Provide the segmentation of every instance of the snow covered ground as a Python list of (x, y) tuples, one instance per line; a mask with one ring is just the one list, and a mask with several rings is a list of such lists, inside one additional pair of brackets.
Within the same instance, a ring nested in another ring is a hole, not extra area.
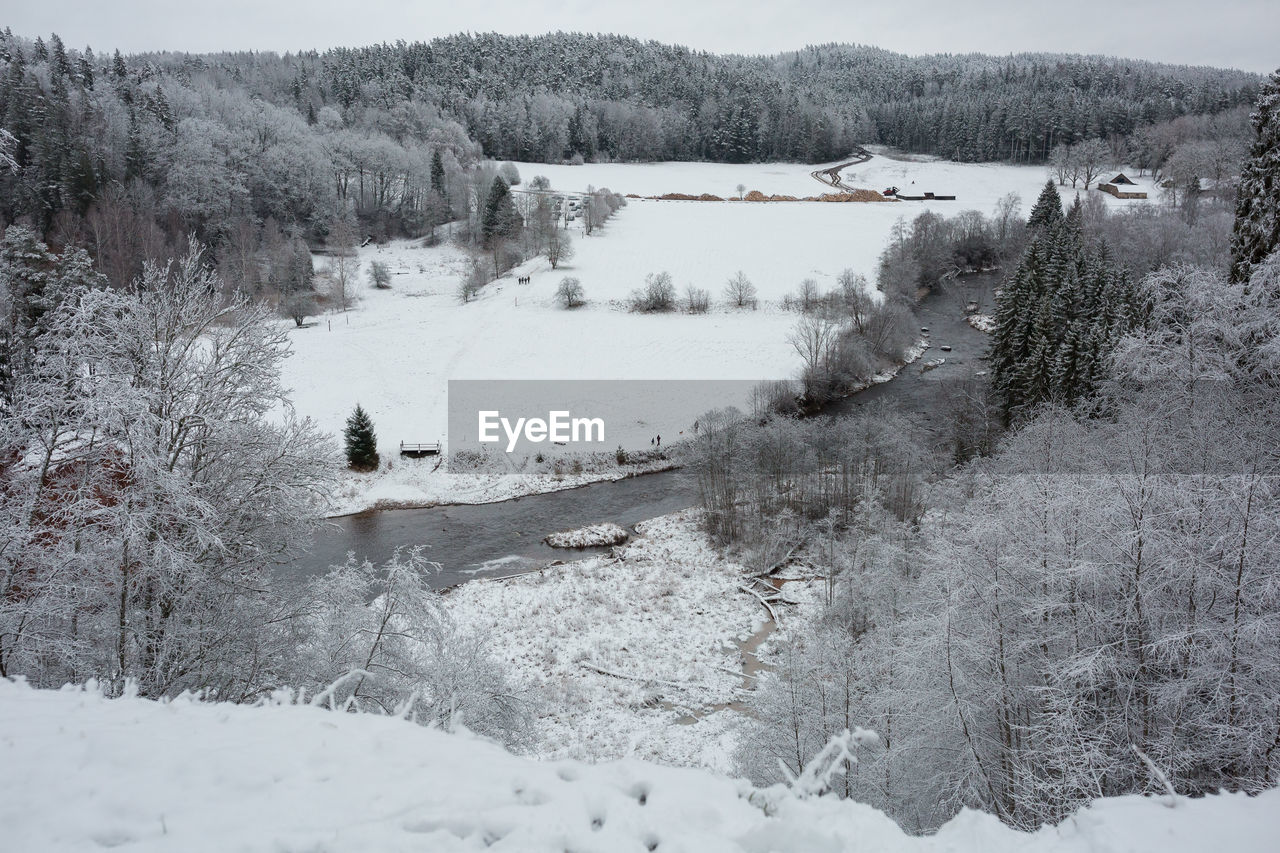
[(683, 851), (702, 853), (832, 853), (859, 850), (968, 853), (1201, 853), (1208, 850), (1254, 853), (1273, 851), (1280, 828), (1280, 791), (1253, 797), (1225, 794), (1163, 806), (1163, 799), (1130, 797), (1099, 801), (1057, 826), (1029, 834), (1011, 831), (989, 815), (965, 811), (930, 838), (907, 838), (884, 814), (860, 804), (828, 798), (801, 799), (778, 787), (763, 790), (704, 771), (659, 766), (632, 758), (596, 766), (571, 761), (537, 762), (515, 757), (491, 743), (463, 734), (444, 734), (394, 718), (336, 713), (304, 705), (241, 706), (180, 700), (164, 704), (135, 698), (104, 699), (94, 690), (39, 691), (0, 679), (0, 849), (68, 853), (115, 848), (132, 851), (326, 853), (489, 850), (525, 853)]
[(544, 698), (534, 750), (540, 757), (598, 761), (631, 755), (668, 764), (709, 767), (725, 772), (731, 770), (732, 728), (739, 718), (733, 710), (713, 710), (742, 697), (744, 659), (739, 646), (761, 627), (768, 615), (757, 599), (740, 589), (744, 568), (726, 560), (706, 544), (692, 510), (638, 524), (639, 537), (607, 556), (592, 557), (505, 580), (475, 580), (452, 591), (444, 600), (454, 619), (466, 630), (492, 639), (491, 650), (523, 690)]
[[(769, 195), (809, 196), (833, 191), (810, 176), (813, 171), (839, 165), (840, 161), (816, 165), (785, 163), (753, 164), (727, 164), (675, 162), (566, 165), (531, 163), (516, 163), (524, 184), (515, 187), (521, 191), (535, 175), (547, 176), (555, 190), (577, 192), (604, 187), (618, 193), (648, 196), (675, 192), (737, 197), (737, 185)], [(1033, 204), (1049, 174), (1045, 166), (1020, 166), (997, 163), (959, 163), (922, 155), (900, 155), (881, 146), (869, 146), (873, 159), (842, 171), (842, 181), (851, 186), (879, 191), (894, 185), (907, 194), (935, 193), (958, 196), (955, 201), (902, 203), (874, 216), (897, 217), (925, 207), (942, 212), (975, 209), (988, 214), (998, 200), (1011, 191), (1021, 195), (1025, 211)], [(1137, 170), (1124, 167), (1103, 174), (1108, 179), (1123, 170), (1154, 203), (1159, 196), (1148, 178), (1137, 178)], [(1061, 188), (1064, 200), (1070, 201), (1077, 191), (1068, 186)], [(1119, 200), (1101, 193), (1109, 204), (1124, 205), (1136, 202)]]
[[(578, 233), (576, 258), (553, 271), (543, 259), (532, 260), (487, 287), (468, 305), (459, 304), (455, 290), (465, 271), (465, 253), (453, 247), (423, 248), (409, 241), (367, 247), (360, 252), (360, 281), (372, 260), (387, 263), (393, 275), (390, 291), (357, 285), (357, 306), (346, 312), (330, 313), (291, 333), (295, 356), (286, 363), (284, 378), (298, 412), (337, 435), (358, 401), (375, 421), (381, 452), (393, 467), (371, 475), (349, 475), (338, 491), (335, 512), (351, 512), (374, 506), (493, 500), (622, 474), (601, 469), (576, 477), (457, 478), (428, 460), (415, 463), (396, 457), (398, 442), (447, 442), (447, 380), (452, 379), (772, 379), (794, 376), (800, 361), (786, 338), (798, 318), (778, 304), (807, 277), (829, 290), (842, 270), (849, 267), (873, 280), (877, 261), (895, 222), (928, 208), (950, 215), (970, 208), (990, 213), (1000, 197), (1015, 191), (1028, 209), (1047, 178), (1043, 167), (895, 160), (879, 156), (844, 173), (849, 183), (879, 189), (891, 183), (960, 196), (956, 202), (859, 204), (686, 202), (633, 200), (590, 238)], [(769, 193), (809, 194), (823, 190), (804, 164), (660, 164), (518, 165), (525, 181), (544, 173), (557, 189), (585, 189), (588, 184), (642, 194), (676, 191), (734, 194), (737, 183)], [(689, 285), (710, 291), (714, 306), (707, 315), (627, 313), (623, 303), (649, 272), (669, 271), (680, 294)], [(725, 281), (741, 269), (759, 290), (760, 310), (738, 310), (727, 306), (721, 294)], [(706, 399), (638, 436), (676, 434), (709, 407), (746, 404), (743, 399)], [(581, 279), (588, 305), (566, 312), (553, 297), (565, 275)], [(642, 422), (651, 411), (652, 401), (636, 400), (627, 421)], [(528, 275), (532, 283), (517, 286), (515, 278)], [(1135, 204), (1105, 196), (1109, 205)]]

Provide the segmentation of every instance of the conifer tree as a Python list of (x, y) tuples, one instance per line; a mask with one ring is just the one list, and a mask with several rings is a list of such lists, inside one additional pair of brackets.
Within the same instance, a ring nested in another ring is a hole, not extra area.
[(378, 467), (380, 459), (377, 450), (375, 430), (372, 420), (358, 403), (355, 409), (347, 421), (344, 432), (345, 452), (350, 467), (355, 470), (362, 471), (374, 470)]
[(1280, 71), (1273, 73), (1262, 90), (1251, 119), (1257, 135), (1249, 157), (1242, 170), (1238, 192), (1235, 223), (1231, 243), (1232, 262), (1231, 279), (1235, 282), (1248, 282), (1255, 267), (1280, 245)]
[(481, 222), (483, 240), (486, 247), (490, 247), (496, 239), (513, 235), (521, 225), (520, 217), (514, 206), (507, 183), (500, 177), (495, 177), (486, 203)]
[(1029, 228), (1043, 227), (1050, 228), (1063, 221), (1063, 214), (1061, 200), (1057, 189), (1051, 178), (1046, 183), (1032, 210), (1027, 223)]
[(1039, 228), (1017, 271), (998, 296), (996, 322), (989, 355), (993, 390), (1003, 410), (1006, 424), (1017, 414), (1046, 401), (1071, 405), (1091, 394), (1106, 373), (1114, 345), (1135, 321), (1136, 313), (1129, 271), (1116, 267), (1105, 245), (1089, 246), (1085, 238), (1079, 203), (1058, 224)]
[(446, 195), (445, 184), (445, 171), (441, 155), (438, 148), (433, 153), (430, 168), (430, 182), (432, 190), (440, 196)]

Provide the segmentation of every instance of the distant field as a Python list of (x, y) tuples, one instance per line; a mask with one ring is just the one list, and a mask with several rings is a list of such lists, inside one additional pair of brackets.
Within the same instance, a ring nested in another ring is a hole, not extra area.
[[(447, 379), (594, 378), (764, 379), (792, 376), (799, 363), (786, 338), (797, 317), (777, 304), (806, 277), (828, 290), (841, 270), (850, 267), (873, 280), (877, 259), (898, 217), (910, 218), (927, 208), (949, 215), (971, 208), (990, 213), (999, 198), (1016, 191), (1028, 207), (1046, 180), (1044, 168), (901, 161), (878, 157), (845, 173), (848, 184), (879, 189), (889, 185), (959, 195), (957, 202), (848, 204), (790, 203), (722, 203), (633, 200), (590, 238), (577, 233), (577, 258), (555, 271), (538, 258), (484, 289), (478, 300), (461, 306), (454, 293), (464, 268), (464, 254), (453, 248), (423, 249), (405, 240), (361, 251), (362, 272), (373, 259), (388, 263), (395, 275), (389, 292), (360, 287), (358, 305), (346, 314), (329, 314), (310, 327), (292, 332), (295, 354), (285, 369), (297, 410), (337, 434), (357, 399), (373, 416), (385, 449), (399, 442), (445, 439)], [(667, 163), (569, 166), (517, 164), (524, 182), (543, 173), (557, 190), (585, 190), (588, 185), (644, 195), (671, 192), (735, 194), (737, 183), (770, 194), (808, 195), (824, 189), (808, 173), (817, 167), (792, 164), (741, 165)], [(688, 284), (709, 290), (714, 303), (710, 315), (634, 315), (621, 307), (628, 294), (641, 285), (647, 272), (669, 271), (680, 294)], [(729, 309), (720, 294), (726, 279), (740, 269), (757, 285), (762, 303), (758, 311)], [(557, 284), (567, 274), (581, 279), (589, 304), (572, 312), (561, 309), (553, 300)], [(531, 275), (531, 285), (516, 286), (515, 275)], [(710, 406), (742, 401), (705, 401)]]

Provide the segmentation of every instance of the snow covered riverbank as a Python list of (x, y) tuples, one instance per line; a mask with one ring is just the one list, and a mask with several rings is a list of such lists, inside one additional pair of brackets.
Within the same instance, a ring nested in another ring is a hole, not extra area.
[(558, 565), (507, 580), (475, 580), (457, 588), (444, 598), (451, 615), (465, 631), (492, 638), (491, 652), (502, 662), (517, 685), (548, 700), (540, 718), (534, 748), (540, 757), (603, 760), (633, 755), (670, 764), (706, 766), (729, 772), (734, 711), (706, 711), (740, 698), (744, 662), (738, 645), (758, 630), (769, 615), (756, 598), (741, 590), (744, 567), (726, 560), (706, 543), (693, 509), (636, 525), (640, 536), (608, 555)]

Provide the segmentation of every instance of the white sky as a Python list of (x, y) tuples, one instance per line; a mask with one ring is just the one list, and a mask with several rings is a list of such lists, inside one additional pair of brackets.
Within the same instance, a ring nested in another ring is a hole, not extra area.
[(248, 49), (281, 51), (427, 39), (458, 32), (544, 33), (554, 31), (611, 32), (717, 52), (772, 53), (828, 42), (868, 44), (907, 54), (983, 52), (998, 55), (1028, 51), (1095, 53), (1169, 62), (1239, 68), (1266, 73), (1280, 67), (1280, 3), (1276, 0), (913, 0), (845, 0), (487, 0), (483, 2), (424, 0), (111, 0), (4, 0), (0, 24), (27, 38), (57, 32), (70, 47), (129, 52), (166, 49), (199, 52)]

